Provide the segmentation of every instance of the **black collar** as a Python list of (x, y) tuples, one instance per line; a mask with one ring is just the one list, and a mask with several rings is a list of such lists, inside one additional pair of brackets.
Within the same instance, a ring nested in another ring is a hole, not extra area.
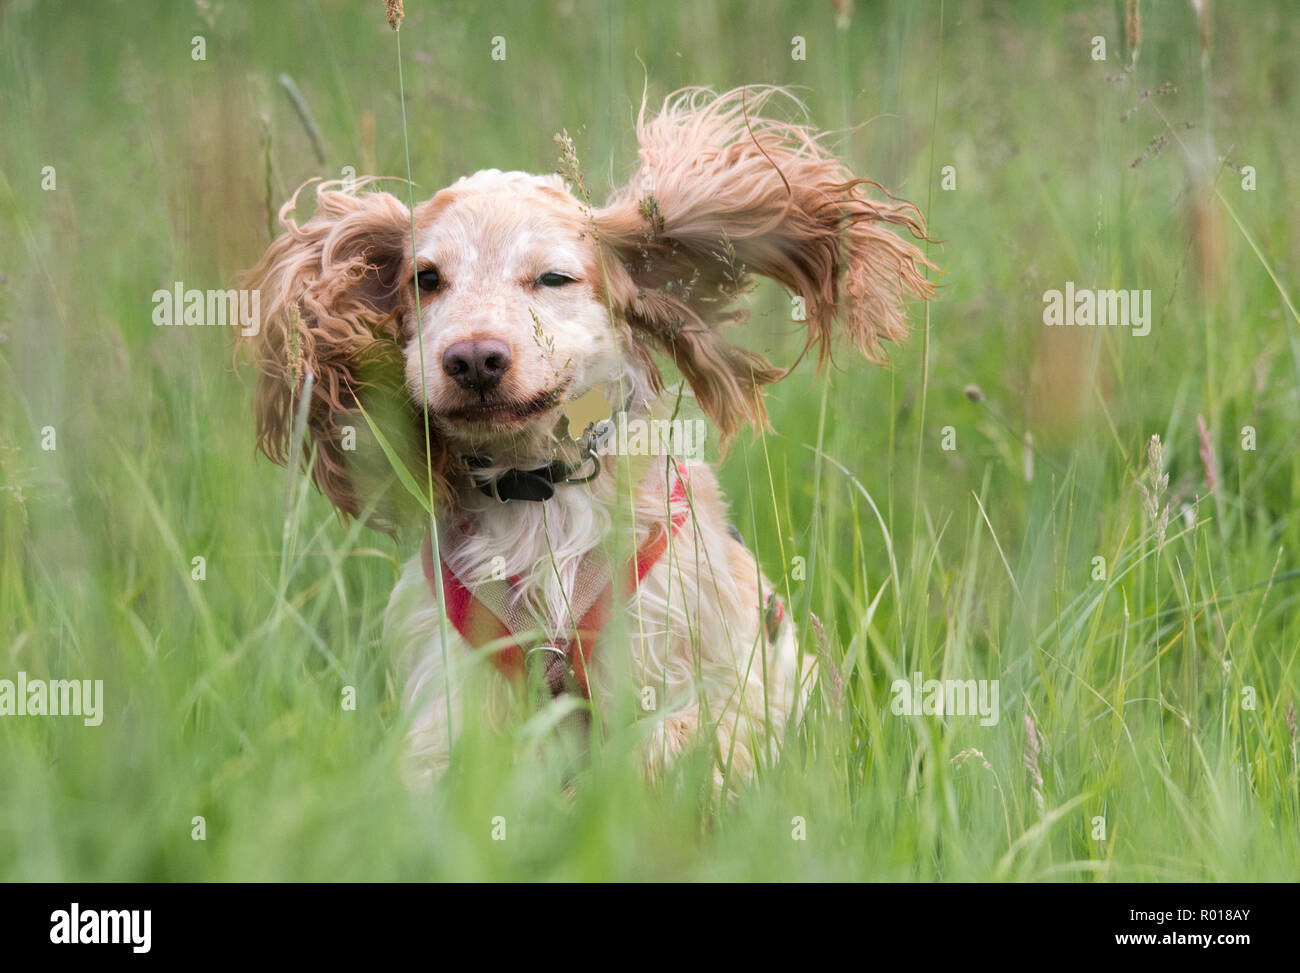
[[(588, 482), (600, 472), (600, 460), (593, 454), (576, 466), (561, 459), (554, 460), (548, 465), (529, 470), (509, 469), (488, 481), (478, 484), (478, 489), (485, 494), (502, 502), (514, 500), (545, 501), (553, 498), (557, 484)], [(479, 457), (466, 457), (466, 463), (472, 469), (481, 469), (491, 465), (491, 459)], [(588, 476), (574, 478), (574, 474), (586, 467), (588, 461), (594, 466)]]
[[(554, 497), (556, 485), (586, 483), (596, 478), (602, 469), (598, 453), (614, 434), (617, 419), (620, 413), (626, 413), (633, 401), (630, 391), (623, 403), (615, 408), (608, 419), (589, 424), (578, 439), (569, 441), (577, 448), (579, 458), (575, 464), (562, 459), (556, 459), (544, 466), (527, 470), (514, 468), (508, 469), (490, 480), (476, 484), (481, 492), (502, 502), (517, 500), (543, 502)], [(467, 456), (464, 461), (471, 471), (487, 469), (494, 463), (489, 457)], [(557, 428), (561, 439), (569, 439), (568, 420), (565, 416)], [(575, 475), (587, 469), (590, 464), (590, 472), (581, 476)]]

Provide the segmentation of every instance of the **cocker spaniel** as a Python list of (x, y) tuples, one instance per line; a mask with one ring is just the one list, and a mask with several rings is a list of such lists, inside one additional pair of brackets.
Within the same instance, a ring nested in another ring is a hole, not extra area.
[[(762, 114), (782, 89), (749, 87), (722, 94), (688, 88), (669, 97), (659, 112), (638, 114), (639, 167), (602, 207), (591, 203), (576, 167), (562, 176), (486, 170), (460, 179), (411, 210), (394, 195), (331, 181), (317, 186), (315, 214), (301, 225), (292, 216), (298, 193), (280, 211), (284, 229), (248, 276), (260, 293), (264, 324), (251, 340), (259, 372), (256, 405), (258, 443), (273, 460), (287, 464), (299, 436), (315, 483), (340, 511), (391, 527), (393, 455), (434, 502), (433, 528), (402, 571), (385, 617), (385, 634), (403, 670), (413, 768), (425, 776), (447, 768), (456, 729), (470, 719), (499, 727), (550, 697), (567, 697), (598, 719), (634, 710), (646, 717), (640, 765), (652, 777), (696, 739), (713, 747), (718, 770), (743, 778), (773, 756), (800, 705), (815, 666), (798, 651), (791, 619), (733, 527), (713, 469), (680, 449), (681, 397), (686, 387), (725, 442), (746, 426), (766, 424), (762, 389), (786, 375), (762, 356), (727, 341), (721, 328), (745, 317), (737, 302), (757, 274), (774, 280), (794, 297), (792, 315), (825, 362), (837, 332), (872, 361), (906, 334), (904, 298), (931, 296), (920, 250), (890, 226), (924, 237), (921, 213), (911, 204), (867, 194), (877, 184), (852, 176), (810, 127)], [(660, 363), (671, 363), (685, 383), (666, 382)], [(357, 431), (381, 452), (348, 447)]]

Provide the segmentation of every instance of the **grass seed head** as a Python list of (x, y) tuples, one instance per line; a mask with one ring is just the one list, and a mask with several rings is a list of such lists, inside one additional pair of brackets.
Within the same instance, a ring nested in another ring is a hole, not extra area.
[(1214, 453), (1212, 444), (1209, 437), (1207, 425), (1203, 416), (1198, 414), (1197, 421), (1199, 444), (1199, 453), (1205, 475), (1208, 490), (1210, 494), (1215, 494), (1216, 480), (1214, 469)]
[(386, 18), (391, 30), (396, 31), (404, 17), (403, 0), (386, 0)]
[(1025, 741), (1024, 756), (1024, 763), (1031, 779), (1031, 788), (1037, 810), (1041, 816), (1045, 810), (1044, 783), (1040, 767), (1040, 739), (1033, 720), (1027, 711), (1024, 716)]
[(1168, 488), (1169, 476), (1163, 469), (1163, 451), (1159, 435), (1152, 435), (1148, 441), (1147, 452), (1147, 465), (1137, 484), (1142, 499), (1144, 510), (1155, 532), (1158, 550), (1163, 550), (1169, 519), (1169, 504), (1165, 503), (1162, 510), (1161, 503)]
[(1131, 64), (1136, 64), (1139, 55), (1141, 43), (1141, 27), (1140, 0), (1127, 0), (1125, 30), (1127, 47), (1130, 53)]

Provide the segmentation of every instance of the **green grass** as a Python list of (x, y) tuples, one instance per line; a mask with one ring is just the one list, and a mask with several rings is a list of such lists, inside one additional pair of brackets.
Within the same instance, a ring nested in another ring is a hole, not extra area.
[[(1205, 66), (1189, 4), (1144, 4), (1141, 56), (1129, 75), (1116, 4), (860, 3), (849, 28), (838, 31), (828, 5), (770, 1), (646, 5), (409, 2), (401, 45), (416, 197), (480, 167), (554, 169), (556, 131), (571, 131), (598, 199), (632, 163), (631, 116), (647, 77), (652, 99), (682, 84), (798, 84), (815, 123), (846, 131), (839, 146), (854, 168), (927, 209), (941, 293), (886, 371), (839, 356), (827, 383), (807, 361), (771, 395), (772, 433), (738, 442), (721, 465), (736, 524), (793, 606), (810, 650), (816, 613), (841, 689), (824, 680), (780, 760), (737, 802), (716, 804), (705, 759), (687, 759), (658, 787), (640, 783), (628, 757), (639, 729), (614, 727), (570, 799), (522, 737), (496, 740), (464, 727), (452, 772), (429, 793), (402, 786), (396, 674), (378, 639), (381, 612), (409, 546), (337, 520), (319, 495), (253, 453), (249, 366), (236, 367), (228, 329), (156, 328), (150, 320), (155, 288), (224, 286), (266, 246), (272, 209), (313, 174), (405, 174), (395, 43), (377, 3), (220, 3), (211, 23), (191, 4), (7, 2), (0, 14), (0, 677), (103, 679), (105, 722), (0, 718), (0, 880), (544, 879), (1283, 880), (1300, 874), (1300, 797), (1289, 707), (1300, 694), (1300, 529), (1293, 514), (1300, 485), (1300, 325), (1283, 292), (1296, 292), (1297, 25), (1285, 2), (1219, 6)], [(1071, 279), (1081, 287), (1151, 289), (1152, 332), (1044, 328), (1041, 294)], [(928, 677), (1000, 680), (1001, 722), (894, 716), (889, 684), (919, 669)], [(797, 350), (785, 297), (766, 283), (755, 293), (749, 341), (787, 362)], [(1173, 513), (1161, 548), (1135, 488), (1151, 434), (1162, 439)], [(292, 76), (320, 129), (323, 163), (277, 77)], [(1209, 497), (1196, 434), (1201, 414), (1213, 441), (1218, 488)], [(1026, 762), (1026, 713), (1040, 732), (1041, 806)], [(1253, 192), (1218, 157), (1256, 170)], [(1092, 36), (1106, 36), (1109, 60), (1089, 59)], [(190, 60), (193, 35), (205, 35), (207, 61)], [(492, 36), (507, 38), (507, 60), (490, 60)], [(807, 39), (807, 61), (790, 59), (792, 36)], [(343, 686), (357, 687), (357, 711), (341, 709)], [(56, 167), (57, 189), (41, 191), (42, 166)], [(1026, 477), (1024, 432), (1034, 437), (1032, 477)], [(941, 188), (944, 165), (956, 166), (957, 189)], [(191, 580), (193, 557), (206, 558), (206, 581)], [(1254, 427), (1258, 449), (1242, 450), (1242, 427)], [(206, 841), (191, 839), (194, 816), (206, 818)]]

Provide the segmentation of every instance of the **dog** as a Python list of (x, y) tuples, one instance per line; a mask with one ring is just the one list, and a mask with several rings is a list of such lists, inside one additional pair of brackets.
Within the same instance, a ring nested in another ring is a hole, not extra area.
[[(292, 217), (301, 187), (279, 212), (286, 232), (272, 243), (247, 279), (261, 294), (263, 325), (251, 340), (258, 371), (255, 408), (259, 447), (276, 462), (289, 463), (300, 409), (303, 449), (315, 483), (340, 511), (384, 525), (378, 481), (343, 444), (345, 430), (371, 427), (418, 454), (408, 470), (436, 504), (422, 549), (405, 564), (385, 615), (384, 631), (404, 676), (412, 773), (419, 781), (448, 769), (456, 728), (470, 719), (503, 726), (529, 684), (545, 699), (564, 696), (593, 713), (619, 713), (620, 694), (655, 690), (637, 760), (652, 779), (697, 740), (714, 749), (716, 777), (749, 778), (776, 754), (815, 677), (815, 660), (800, 653), (790, 615), (733, 527), (714, 471), (697, 457), (619, 454), (608, 437), (631, 423), (671, 423), (689, 394), (726, 443), (745, 427), (766, 427), (763, 391), (787, 372), (726, 338), (721, 328), (745, 319), (740, 299), (759, 275), (777, 282), (794, 298), (792, 318), (825, 365), (837, 334), (874, 363), (907, 334), (905, 299), (933, 296), (916, 241), (926, 238), (920, 210), (846, 170), (810, 125), (774, 118), (773, 99), (794, 98), (781, 88), (749, 87), (720, 94), (696, 87), (675, 92), (653, 113), (643, 98), (636, 122), (640, 163), (628, 182), (599, 207), (590, 201), (568, 137), (559, 137), (570, 168), (548, 176), (488, 169), (460, 179), (413, 208), (369, 184), (320, 183), (313, 217), (300, 225)], [(393, 374), (387, 419), (378, 412), (383, 362)], [(571, 416), (578, 401), (594, 416), (579, 433)], [(682, 378), (675, 386), (661, 370), (670, 363)]]

